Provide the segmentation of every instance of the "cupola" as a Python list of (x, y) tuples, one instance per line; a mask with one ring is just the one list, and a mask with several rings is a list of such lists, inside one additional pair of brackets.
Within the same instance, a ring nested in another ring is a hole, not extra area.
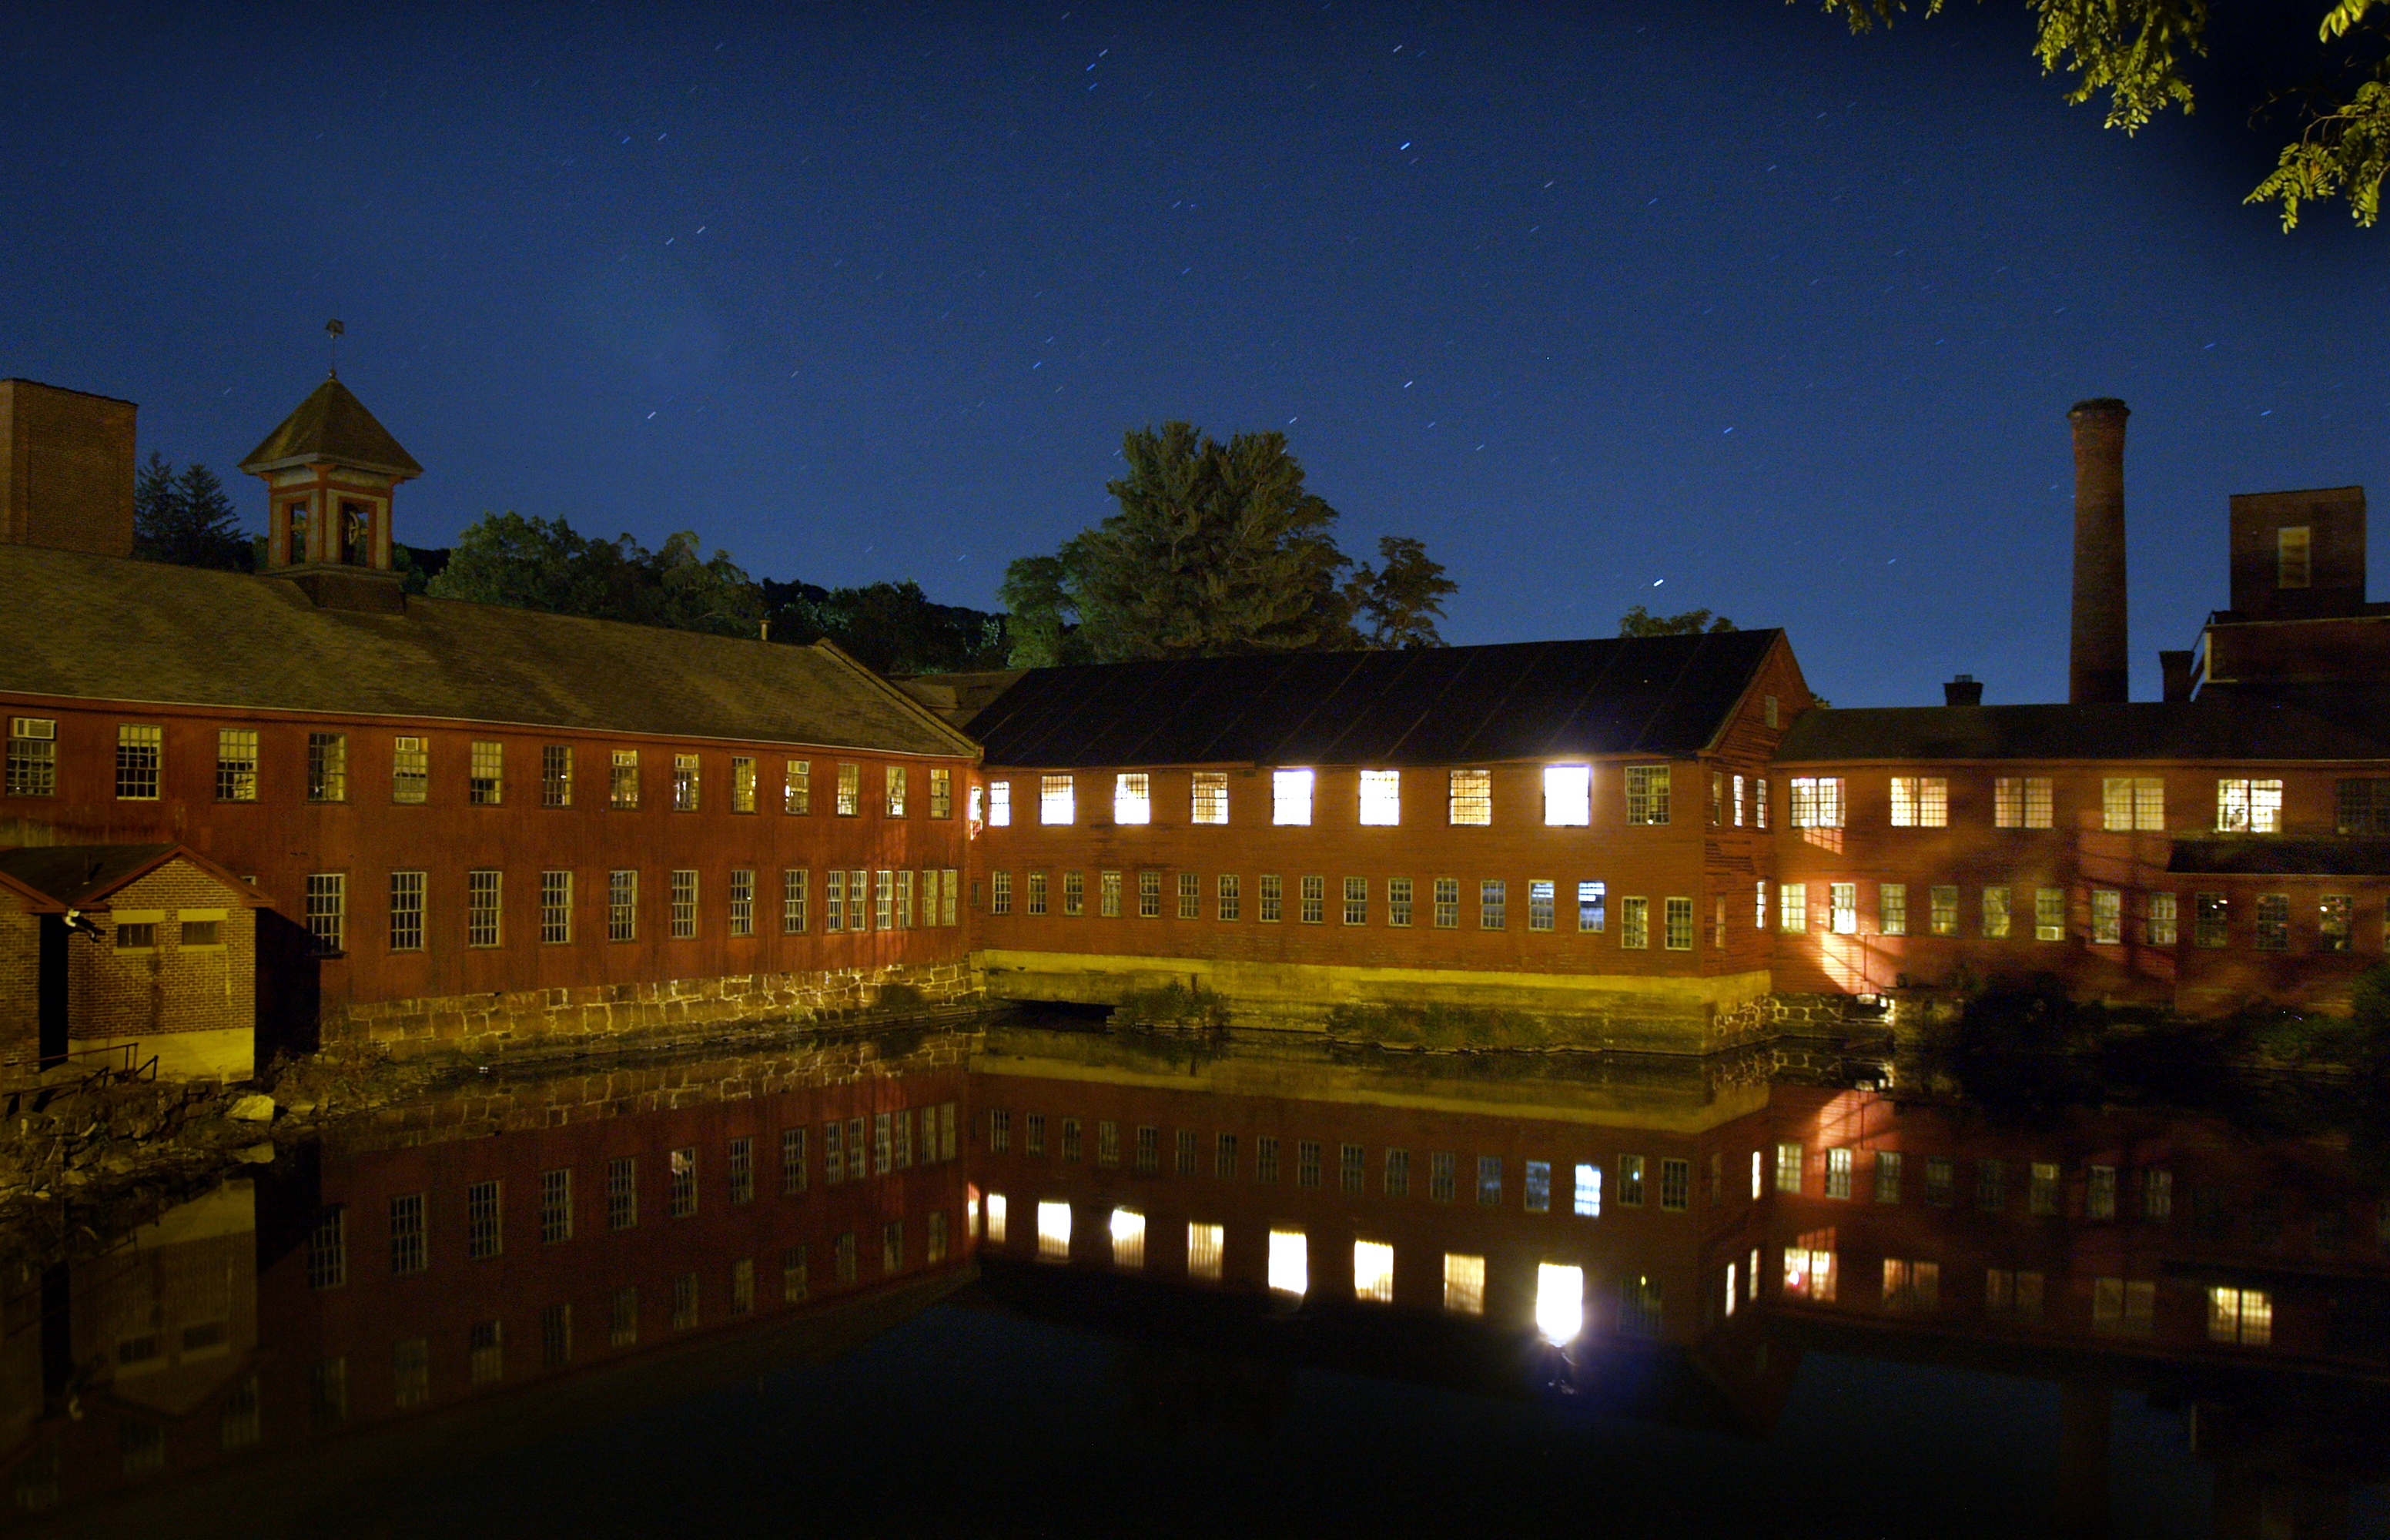
[(334, 375), (321, 383), (238, 467), (266, 482), (270, 502), (265, 571), (293, 579), (319, 606), (394, 610), (404, 609), (403, 584), (393, 567), (391, 512), (396, 484), (422, 474), (422, 468)]

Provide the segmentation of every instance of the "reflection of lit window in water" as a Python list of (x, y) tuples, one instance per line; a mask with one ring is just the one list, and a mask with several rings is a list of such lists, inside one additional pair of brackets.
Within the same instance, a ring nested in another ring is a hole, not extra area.
[(1071, 1205), (1061, 1201), (1041, 1201), (1037, 1206), (1037, 1234), (1039, 1257), (1049, 1260), (1066, 1260), (1069, 1254), (1072, 1226)]
[(1222, 1277), (1223, 1228), (1221, 1225), (1190, 1222), (1188, 1228), (1188, 1271), (1190, 1278), (1217, 1281)]
[(1447, 1253), (1444, 1257), (1445, 1309), (1455, 1314), (1480, 1315), (1484, 1311), (1485, 1260), (1483, 1256)]
[(1562, 1345), (1578, 1336), (1584, 1327), (1584, 1272), (1580, 1266), (1546, 1263), (1539, 1264), (1536, 1315), (1537, 1329), (1550, 1341)]
[(1302, 1296), (1307, 1291), (1307, 1247), (1304, 1232), (1272, 1230), (1269, 1235), (1267, 1286), (1273, 1290)]
[(1007, 1237), (1007, 1199), (1002, 1193), (989, 1193), (985, 1199), (984, 1210), (985, 1213), (986, 1238), (991, 1244), (1003, 1245)]
[(1394, 1251), (1390, 1244), (1368, 1241), (1356, 1241), (1354, 1251), (1354, 1294), (1356, 1299), (1390, 1303), (1393, 1297)]
[(1141, 1213), (1124, 1208), (1115, 1208), (1111, 1213), (1110, 1225), (1113, 1264), (1117, 1268), (1141, 1270), (1144, 1263), (1145, 1237), (1145, 1219)]

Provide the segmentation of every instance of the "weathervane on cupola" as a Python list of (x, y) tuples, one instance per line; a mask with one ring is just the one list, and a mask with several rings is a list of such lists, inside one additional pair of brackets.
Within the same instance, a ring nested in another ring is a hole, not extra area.
[(345, 328), (337, 318), (325, 324), (333, 370), (238, 467), (265, 481), (270, 494), (266, 571), (292, 579), (320, 607), (399, 612), (405, 608), (402, 578), (393, 569), (391, 510), (395, 485), (422, 474), (422, 468), (337, 377), (337, 344)]

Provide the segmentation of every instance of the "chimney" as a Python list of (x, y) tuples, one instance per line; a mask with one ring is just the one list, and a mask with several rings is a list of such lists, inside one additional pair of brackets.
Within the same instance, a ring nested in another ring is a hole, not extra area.
[(2075, 533), (2069, 679), (2069, 703), (2121, 703), (2128, 699), (2126, 557), (2123, 487), (2123, 449), (2128, 408), (2120, 399), (2098, 398), (2080, 402), (2070, 409), (2075, 472)]
[(2192, 698), (2193, 685), (2192, 666), (2195, 654), (2192, 649), (2168, 650), (2159, 652), (2163, 681), (2163, 700), (2169, 702), (2188, 701)]
[(1945, 704), (1949, 707), (1978, 706), (1982, 703), (1983, 685), (1971, 674), (1961, 674), (1944, 684)]

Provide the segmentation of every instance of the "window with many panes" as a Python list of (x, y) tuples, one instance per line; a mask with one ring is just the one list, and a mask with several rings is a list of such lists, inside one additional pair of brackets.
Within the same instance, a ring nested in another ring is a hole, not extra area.
[(570, 745), (545, 745), (542, 751), (542, 806), (549, 808), (570, 807), (572, 803), (574, 751)]
[(1507, 888), (1505, 879), (1481, 879), (1480, 888), (1480, 929), (1491, 930), (1504, 929), (1506, 924)]
[(928, 815), (934, 819), (950, 819), (953, 815), (953, 772), (951, 767), (932, 766), (928, 770), (929, 790)]
[(1201, 879), (1199, 874), (1191, 872), (1181, 872), (1176, 875), (1176, 918), (1183, 920), (1194, 920), (1200, 918), (1201, 906)]
[(783, 870), (783, 934), (794, 934), (805, 931), (808, 925), (808, 902), (810, 871), (803, 868), (790, 868)]
[(636, 941), (637, 924), (638, 872), (635, 869), (616, 869), (610, 871), (608, 899), (609, 940), (614, 942)]
[(258, 800), (258, 733), (252, 729), (220, 728), (217, 735), (215, 797), (220, 802), (252, 802)]
[(1149, 869), (1137, 872), (1137, 911), (1139, 918), (1162, 918), (1162, 873)]
[(1580, 933), (1598, 933), (1604, 930), (1606, 923), (1607, 883), (1598, 880), (1580, 880), (1576, 885), (1576, 928)]
[(1879, 933), (1889, 936), (1905, 936), (1908, 932), (1908, 890), (1905, 884), (1884, 883), (1879, 885)]
[(49, 797), (56, 795), (56, 720), (28, 717), (10, 717), (2, 785), (7, 796)]
[(347, 774), (346, 734), (311, 732), (308, 736), (307, 801), (322, 802), (339, 802), (347, 801)]
[(1987, 886), (1982, 890), (1981, 913), (1981, 934), (1987, 939), (2003, 939), (2009, 936), (2011, 930), (2011, 889), (2004, 885)]
[(1325, 877), (1311, 875), (1302, 876), (1299, 882), (1300, 921), (1305, 924), (1321, 924), (1324, 920), (1325, 891)]
[(884, 789), (884, 804), (886, 815), (892, 817), (906, 817), (908, 802), (908, 767), (902, 765), (890, 765), (885, 767)]
[(2145, 941), (2152, 946), (2172, 946), (2178, 943), (2178, 911), (2177, 895), (2170, 892), (2154, 892), (2145, 895)]
[(1959, 929), (1959, 891), (1956, 885), (1935, 885), (1929, 889), (1929, 922), (1930, 933), (1936, 936), (1956, 936)]
[(467, 1253), (469, 1260), (480, 1260), (500, 1254), (502, 1249), (501, 1205), (501, 1185), (497, 1180), (469, 1184), (467, 1191), (468, 1240)]
[(2065, 892), (2057, 888), (2037, 888), (2036, 893), (2036, 940), (2042, 942), (2064, 941), (2066, 933)]
[(1396, 770), (1364, 770), (1359, 773), (1358, 824), (1367, 827), (1394, 827), (1400, 824), (1400, 772)]
[(2228, 902), (2225, 894), (2217, 892), (2194, 893), (2194, 945), (2203, 948), (2222, 948), (2228, 943)]
[(2260, 894), (2255, 903), (2255, 946), (2260, 951), (2283, 951), (2289, 948), (2289, 899), (2285, 894)]
[(501, 898), (502, 894), (502, 873), (495, 869), (481, 868), (468, 871), (467, 944), (470, 947), (496, 947), (502, 943)]
[(492, 740), (473, 740), (469, 746), (469, 803), (476, 805), (499, 805), (504, 799), (503, 742)]
[(1456, 929), (1458, 924), (1459, 898), (1459, 881), (1453, 878), (1437, 878), (1433, 884), (1433, 926), (1438, 929)]
[(1650, 944), (1649, 925), (1649, 901), (1646, 896), (1629, 895), (1620, 899), (1619, 945), (1625, 949), (1648, 949)]
[(1146, 825), (1151, 822), (1150, 777), (1147, 772), (1124, 772), (1116, 774), (1113, 802), (1113, 823), (1120, 825)]
[(1491, 826), (1491, 771), (1482, 769), (1457, 769), (1449, 772), (1448, 797), (1448, 822), (1455, 826)]
[(390, 873), (390, 949), (394, 952), (421, 951), (425, 944), (425, 901), (428, 873), (418, 870), (400, 870)]
[(1406, 877), (1387, 879), (1387, 925), (1393, 928), (1409, 928), (1412, 924), (1414, 898), (1414, 884), (1412, 879)]
[(2027, 828), (2047, 829), (2052, 827), (2053, 804), (2051, 777), (2042, 776), (2001, 776), (1995, 779), (1995, 828)]
[(2335, 832), (2344, 835), (2390, 835), (2390, 778), (2347, 778), (2335, 782)]
[(1555, 883), (1545, 879), (1530, 879), (1528, 889), (1527, 929), (1531, 931), (1549, 931), (1554, 929), (1556, 910)]
[(305, 918), (312, 953), (318, 956), (338, 956), (345, 951), (345, 873), (316, 873), (307, 876), (305, 891)]
[(789, 759), (784, 762), (784, 784), (782, 802), (783, 814), (789, 815), (810, 815), (810, 761), (805, 759)]
[(2352, 933), (2352, 897), (2345, 894), (2326, 894), (2319, 897), (2318, 908), (2318, 949), (2324, 952), (2345, 953), (2351, 949)]
[(1624, 774), (1626, 822), (1631, 825), (1664, 825), (1670, 822), (1670, 767), (1664, 764), (1626, 766)]
[(2128, 777), (2110, 776), (2102, 779), (2102, 827), (2109, 831), (2162, 831), (2165, 828), (2165, 783), (2162, 776)]
[(1190, 822), (1199, 825), (1225, 825), (1227, 821), (1227, 778), (1225, 773), (1198, 771), (1191, 776)]
[(1664, 900), (1664, 949), (1687, 952), (1692, 948), (1694, 934), (1693, 900), (1690, 897), (1668, 897)]
[(672, 776), (672, 809), (676, 812), (699, 812), (701, 788), (700, 757), (694, 753), (676, 753), (674, 757)]
[(1122, 874), (1115, 870), (1105, 870), (1099, 873), (1099, 912), (1100, 918), (1117, 918), (1121, 915), (1122, 894)]
[(2281, 828), (2282, 782), (2279, 779), (2250, 778), (2225, 778), (2217, 780), (2217, 829), (2223, 832), (2280, 833)]
[(1280, 826), (1308, 826), (1312, 821), (1315, 773), (1308, 769), (1279, 769), (1272, 772), (1272, 823)]
[(1893, 827), (1925, 828), (1947, 827), (1947, 779), (1942, 776), (1896, 776), (1890, 778), (1890, 820)]
[(758, 810), (758, 777), (756, 763), (754, 757), (733, 755), (730, 764), (730, 811), (734, 814), (755, 814)]
[(1828, 908), (1829, 929), (1838, 934), (1856, 934), (1857, 930), (1857, 884), (1850, 882), (1829, 883), (1829, 905)]
[(426, 1221), (426, 1194), (417, 1193), (392, 1197), (390, 1200), (390, 1252), (392, 1272), (395, 1277), (423, 1274), (428, 1264)]
[(670, 934), (673, 939), (689, 939), (697, 934), (699, 891), (699, 873), (693, 869), (674, 869), (670, 875)]
[(1041, 776), (1040, 780), (1040, 824), (1047, 826), (1069, 826), (1074, 822), (1075, 812), (1073, 777), (1069, 774)]
[(2090, 940), (2093, 944), (2117, 944), (2122, 943), (2122, 893), (2117, 890), (2095, 889), (2091, 892)]
[(1217, 912), (1218, 918), (1223, 921), (1237, 921), (1240, 917), (1240, 878), (1234, 874), (1223, 874), (1218, 877), (1216, 884)]
[(1779, 924), (1781, 930), (1787, 932), (1804, 932), (1808, 929), (1806, 883), (1786, 882), (1779, 886)]
[(1063, 872), (1062, 892), (1062, 911), (1065, 916), (1078, 916), (1084, 913), (1085, 900), (1085, 873), (1074, 869)]
[(638, 1216), (636, 1157), (622, 1157), (609, 1160), (606, 1195), (607, 1206), (607, 1227), (610, 1232), (617, 1232), (636, 1227)]
[(1842, 828), (1844, 820), (1844, 781), (1840, 776), (1794, 776), (1791, 782), (1790, 826), (1793, 828)]
[(727, 933), (733, 936), (752, 936), (755, 932), (754, 918), (755, 872), (751, 868), (733, 868), (729, 874), (728, 905), (726, 918)]
[(639, 759), (637, 750), (611, 750), (609, 775), (610, 805), (616, 810), (634, 810), (640, 805)]
[(569, 943), (572, 939), (572, 900), (573, 874), (569, 870), (544, 870), (540, 876), (541, 939), (543, 943)]
[[(990, 879), (991, 913), (997, 916), (1009, 915), (1012, 911), (1012, 874), (1009, 871), (993, 872)], [(836, 929), (834, 922), (830, 928)]]
[(119, 725), (116, 756), (115, 794), (118, 799), (152, 801), (160, 799), (162, 764), (162, 728), (152, 725), (122, 724)]
[(545, 1244), (563, 1243), (572, 1239), (573, 1231), (572, 1170), (567, 1167), (546, 1170), (540, 1173), (539, 1226), (541, 1241)]

